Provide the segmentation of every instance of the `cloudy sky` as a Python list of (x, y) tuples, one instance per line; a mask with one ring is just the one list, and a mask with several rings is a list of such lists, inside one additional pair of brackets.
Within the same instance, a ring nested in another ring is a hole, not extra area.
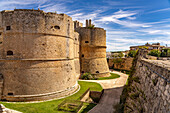
[(170, 46), (170, 0), (0, 0), (0, 10), (13, 10), (14, 8), (19, 9), (30, 9), (34, 8), (35, 9), (39, 8), (47, 12), (52, 12), (56, 11), (58, 13), (64, 13), (70, 16), (75, 20), (85, 23), (85, 19), (92, 19), (93, 23), (97, 27), (103, 27), (107, 32), (107, 51), (111, 51), (128, 50), (129, 46), (140, 45), (147, 43), (145, 42), (153, 43), (160, 42), (162, 46), (168, 44), (166, 45)]

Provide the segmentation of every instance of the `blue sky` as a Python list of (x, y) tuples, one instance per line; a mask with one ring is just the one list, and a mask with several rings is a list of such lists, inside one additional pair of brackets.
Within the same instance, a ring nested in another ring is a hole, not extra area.
[(97, 27), (103, 27), (107, 32), (107, 51), (111, 51), (128, 50), (130, 46), (138, 45), (142, 45), (147, 42), (152, 43), (160, 42), (162, 46), (163, 45), (168, 44), (170, 47), (170, 0), (0, 0), (0, 10), (13, 10), (14, 8), (21, 9), (30, 9), (34, 8), (35, 9), (39, 8), (47, 12), (52, 12), (56, 11), (58, 13), (64, 13), (70, 16), (75, 20), (85, 23), (85, 19), (92, 19), (92, 23)]

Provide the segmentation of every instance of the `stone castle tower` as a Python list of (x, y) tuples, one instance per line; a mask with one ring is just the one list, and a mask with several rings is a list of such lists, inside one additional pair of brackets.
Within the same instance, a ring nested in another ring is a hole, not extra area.
[[(46, 13), (41, 10), (27, 9), (16, 9), (12, 11), (4, 11), (0, 12), (0, 100), (17, 101), (30, 101), (52, 99), (52, 98), (61, 97), (74, 93), (78, 88), (77, 80), (80, 75), (80, 70), (89, 73), (101, 75), (105, 73), (107, 76), (109, 72), (106, 61), (106, 39), (105, 30), (98, 28), (90, 29), (81, 27), (82, 24), (74, 25), (79, 22), (73, 22), (71, 17), (64, 14)], [(75, 26), (79, 26), (77, 29), (78, 33), (73, 31)], [(81, 39), (79, 39), (79, 34), (81, 35)], [(87, 67), (87, 63), (89, 63), (89, 67)]]
[(81, 73), (85, 73), (86, 72), (90, 73), (94, 75), (96, 75), (96, 77), (110, 76), (110, 74), (106, 58), (106, 31), (102, 28), (98, 28), (94, 27), (91, 23), (91, 20), (86, 20), (86, 27), (77, 27), (76, 30), (79, 33), (80, 37), (80, 67)]

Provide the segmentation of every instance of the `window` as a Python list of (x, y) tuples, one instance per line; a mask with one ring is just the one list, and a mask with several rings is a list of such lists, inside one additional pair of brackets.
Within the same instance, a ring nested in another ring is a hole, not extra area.
[(0, 35), (2, 34), (1, 32)]
[(13, 52), (11, 51), (7, 51), (7, 55), (13, 55)]
[(99, 71), (96, 71), (96, 73), (99, 73)]
[(13, 93), (8, 93), (8, 95), (13, 95)]
[(10, 26), (6, 26), (6, 30), (11, 30), (11, 27)]
[(81, 72), (84, 73), (84, 71)]
[(89, 41), (85, 41), (85, 43), (89, 43)]
[(56, 25), (56, 26), (53, 27), (56, 29), (60, 29), (60, 27)]
[(82, 54), (82, 57), (84, 57), (84, 54)]

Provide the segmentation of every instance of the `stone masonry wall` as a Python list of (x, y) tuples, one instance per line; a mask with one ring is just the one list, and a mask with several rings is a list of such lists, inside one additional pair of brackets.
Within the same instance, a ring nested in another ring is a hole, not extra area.
[(109, 67), (109, 68), (114, 69), (112, 68), (116, 69), (127, 70), (131, 71), (130, 70), (132, 66), (132, 64), (133, 58), (121, 58), (122, 60), (123, 61), (119, 63), (115, 63), (114, 64), (113, 59), (109, 59), (108, 63)]
[(131, 85), (127, 87), (128, 95), (126, 99), (124, 110), (125, 113), (131, 113), (129, 112), (138, 113), (169, 113), (170, 111), (170, 106), (169, 108), (170, 102), (170, 61), (152, 60), (141, 58), (138, 57), (136, 66), (135, 68), (135, 72), (132, 77), (129, 78), (130, 84)]
[(107, 64), (106, 55), (106, 31), (104, 29), (100, 28), (93, 28), (83, 27), (79, 27), (75, 30), (79, 33), (80, 37), (80, 67), (81, 73), (86, 73), (86, 72), (90, 73), (94, 75), (96, 75), (96, 77), (105, 76), (110, 76), (109, 69)]
[(79, 33), (74, 32), (74, 28), (72, 18), (64, 14), (48, 13), (41, 11), (43, 10), (25, 9), (16, 9), (12, 11), (0, 11), (0, 33), (3, 33), (0, 36), (0, 40), (3, 39), (3, 41), (0, 45), (0, 73), (3, 77), (3, 85), (0, 86), (0, 90), (2, 99), (10, 101), (23, 101), (42, 100), (46, 99), (47, 95), (50, 95), (48, 99), (58, 97), (58, 95), (63, 96), (67, 94), (72, 93), (77, 89), (77, 79), (80, 74), (79, 51)]

